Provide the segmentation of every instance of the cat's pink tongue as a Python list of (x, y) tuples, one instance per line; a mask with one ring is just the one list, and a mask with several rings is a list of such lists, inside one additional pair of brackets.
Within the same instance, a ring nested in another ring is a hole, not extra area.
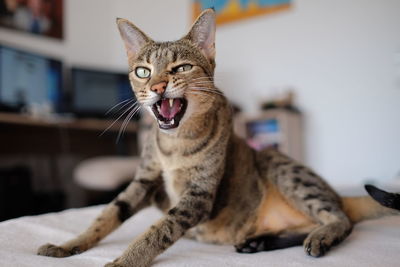
[(170, 99), (166, 98), (168, 99), (163, 99), (161, 104), (160, 113), (163, 117), (168, 119), (169, 120), (170, 120), (175, 117), (175, 116), (180, 110), (181, 103), (180, 99), (173, 99), (172, 107), (170, 104)]

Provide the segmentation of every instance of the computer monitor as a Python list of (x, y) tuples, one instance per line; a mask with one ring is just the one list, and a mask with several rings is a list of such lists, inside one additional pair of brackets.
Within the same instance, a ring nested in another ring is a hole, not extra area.
[(0, 103), (2, 107), (17, 111), (25, 107), (36, 104), (40, 105), (47, 104), (51, 105), (54, 111), (58, 111), (61, 109), (63, 92), (62, 87), (62, 65), (61, 61), (37, 54), (6, 46), (0, 44)]
[[(130, 82), (127, 73), (112, 72), (108, 71), (74, 67), (72, 70), (71, 80), (72, 98), (72, 112), (76, 114), (79, 117), (114, 117), (119, 116), (122, 112), (136, 101), (134, 94), (131, 88)], [(122, 103), (111, 112), (107, 113), (110, 109), (120, 103)], [(132, 119), (138, 119), (138, 115), (137, 115)]]

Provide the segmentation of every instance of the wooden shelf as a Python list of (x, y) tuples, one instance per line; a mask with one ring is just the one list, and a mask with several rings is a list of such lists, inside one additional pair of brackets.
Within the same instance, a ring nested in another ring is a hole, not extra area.
[[(262, 142), (271, 141), (277, 145), (279, 150), (293, 158), (301, 162), (304, 161), (303, 142), (302, 122), (302, 118), (300, 114), (282, 109), (272, 109), (270, 110), (262, 111), (256, 116), (251, 116), (237, 115), (235, 119), (235, 132), (241, 137), (248, 140), (258, 135), (263, 135), (263, 141), (258, 140), (257, 142), (259, 146), (268, 145)], [(272, 132), (264, 130), (258, 132), (254, 132), (249, 127), (251, 123), (264, 123), (268, 121), (275, 121), (277, 128), (277, 130)], [(272, 140), (265, 140), (271, 137), (274, 133)]]
[[(103, 131), (109, 127), (113, 122), (113, 120), (89, 118), (87, 119), (69, 119), (59, 118), (51, 119), (47, 120), (38, 118), (31, 117), (27, 115), (12, 113), (0, 113), (0, 123), (4, 123), (31, 126), (58, 128), (71, 129), (82, 130), (99, 131)], [(138, 128), (137, 122), (131, 122), (127, 126), (125, 132), (132, 133), (136, 132)], [(123, 121), (116, 121), (113, 125), (108, 131), (119, 131), (122, 125)]]

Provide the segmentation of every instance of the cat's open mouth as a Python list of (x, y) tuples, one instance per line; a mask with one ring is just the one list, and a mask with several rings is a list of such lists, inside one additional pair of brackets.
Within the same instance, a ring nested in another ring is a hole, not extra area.
[(170, 129), (178, 127), (179, 123), (183, 116), (186, 110), (187, 104), (187, 100), (183, 98), (163, 98), (157, 102), (152, 106), (152, 110), (154, 114), (158, 120), (159, 127), (162, 129)]

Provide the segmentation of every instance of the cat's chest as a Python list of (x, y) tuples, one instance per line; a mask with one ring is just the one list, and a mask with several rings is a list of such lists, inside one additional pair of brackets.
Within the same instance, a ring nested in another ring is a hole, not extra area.
[(172, 207), (176, 206), (176, 205), (179, 201), (184, 190), (186, 182), (186, 181), (187, 180), (180, 176), (178, 171), (174, 170), (165, 170), (162, 175), (163, 177), (164, 184), (165, 190), (169, 198), (171, 206)]

